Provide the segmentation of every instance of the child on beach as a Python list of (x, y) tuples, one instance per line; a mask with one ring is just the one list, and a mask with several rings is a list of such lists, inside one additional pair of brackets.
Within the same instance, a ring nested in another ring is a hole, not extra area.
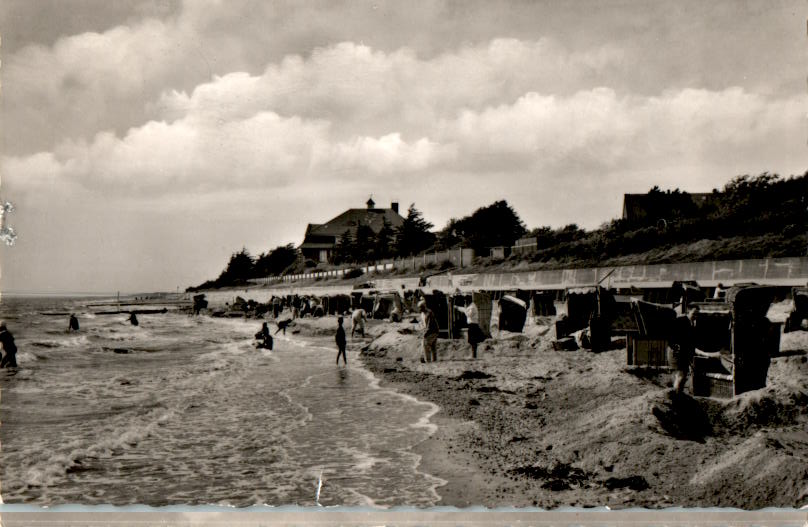
[(358, 307), (352, 314), (352, 330), (351, 335), (354, 336), (355, 332), (360, 332), (363, 338), (365, 335), (364, 329), (366, 317), (364, 309)]
[(339, 362), (340, 355), (342, 355), (344, 363), (347, 367), (346, 348), (346, 336), (345, 331), (343, 327), (343, 317), (338, 317), (338, 326), (337, 331), (335, 336), (335, 340), (338, 348), (338, 354), (336, 359), (336, 363), (338, 366)]

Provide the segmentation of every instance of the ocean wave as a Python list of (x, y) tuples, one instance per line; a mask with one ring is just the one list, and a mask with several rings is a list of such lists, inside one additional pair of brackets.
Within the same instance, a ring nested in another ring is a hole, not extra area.
[(118, 451), (130, 449), (152, 434), (157, 427), (174, 416), (174, 412), (170, 409), (159, 408), (144, 414), (141, 419), (134, 419), (128, 418), (117, 426), (95, 436), (95, 443), (91, 444), (77, 445), (78, 441), (73, 441), (68, 447), (41, 459), (24, 474), (23, 481), (27, 487), (46, 487), (56, 485), (64, 481), (65, 476), (85, 466), (87, 460), (110, 458)]
[(60, 346), (60, 343), (55, 341), (33, 341), (35, 342), (30, 342), (29, 345), (34, 347), (51, 348), (55, 348)]
[(39, 355), (27, 350), (22, 351), (18, 351), (16, 355), (17, 364), (23, 366), (26, 364), (28, 364), (42, 360)]
[[(417, 471), (419, 457), (408, 450), (432, 432), (432, 406), (378, 387), (378, 379), (358, 365), (356, 351), (347, 358), (351, 368), (333, 368), (335, 351), (318, 340), (292, 335), (275, 335), (275, 350), (255, 349), (253, 337), (262, 321), (164, 315), (142, 316), (140, 327), (133, 327), (122, 317), (79, 318), (83, 325), (79, 334), (45, 333), (54, 318), (20, 332), (24, 345), (18, 358), (23, 366), (18, 375), (36, 373), (31, 382), (4, 381), (2, 388), (27, 396), (4, 400), (4, 418), (15, 424), (14, 441), (3, 442), (3, 498), (35, 503), (104, 502), (119, 504), (136, 500), (151, 503), (225, 502), (240, 506), (259, 503), (314, 503), (317, 483), (322, 473), (321, 504), (389, 505), (392, 501), (428, 505), (436, 502), (434, 487), (440, 483)], [(67, 346), (61, 341), (82, 338)], [(50, 433), (41, 433), (45, 422)], [(115, 356), (116, 349), (129, 352)]]
[(20, 347), (27, 345), (44, 348), (79, 348), (86, 347), (89, 342), (89, 337), (86, 335), (72, 335), (68, 336), (63, 336), (62, 338), (54, 339), (44, 339), (27, 342), (23, 341), (20, 343)]

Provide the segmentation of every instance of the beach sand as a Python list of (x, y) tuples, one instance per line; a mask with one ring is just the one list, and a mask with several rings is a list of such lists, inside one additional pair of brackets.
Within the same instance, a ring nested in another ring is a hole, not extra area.
[[(766, 388), (729, 399), (674, 397), (670, 395), (670, 374), (627, 368), (624, 341), (613, 339), (614, 349), (601, 353), (552, 350), (554, 317), (540, 318), (522, 334), (502, 332), (481, 344), (478, 360), (470, 360), (468, 343), (461, 340), (438, 340), (439, 363), (421, 363), (418, 326), (409, 316), (401, 323), (369, 321), (366, 338), (349, 339), (349, 346), (359, 349), (365, 366), (381, 378), (385, 386), (440, 405), (441, 411), (432, 418), (439, 430), (416, 448), (422, 459), (420, 469), (448, 481), (439, 490), (443, 505), (462, 507), (475, 505), (555, 508), (567, 506), (624, 508), (633, 507), (734, 507), (751, 510), (767, 507), (799, 507), (808, 503), (808, 345), (808, 331), (783, 334), (780, 356), (773, 358)], [(333, 336), (335, 317), (299, 320), (293, 330), (303, 336)]]

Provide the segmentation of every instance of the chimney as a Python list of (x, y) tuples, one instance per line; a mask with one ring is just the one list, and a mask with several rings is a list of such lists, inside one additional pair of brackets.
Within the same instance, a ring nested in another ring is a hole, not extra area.
[(375, 205), (375, 203), (372, 199), (372, 195), (366, 203), (368, 209), (373, 209)]
[(395, 213), (399, 213), (399, 206), (398, 202), (392, 202), (391, 204), (391, 208)]

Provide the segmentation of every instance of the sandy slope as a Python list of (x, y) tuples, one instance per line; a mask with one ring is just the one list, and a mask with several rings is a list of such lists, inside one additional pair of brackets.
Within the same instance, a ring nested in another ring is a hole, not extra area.
[[(396, 389), (439, 404), (442, 410), (433, 420), (440, 425), (438, 433), (421, 445), (422, 469), (450, 481), (440, 491), (445, 505), (528, 506), (555, 507), (568, 505), (624, 507), (717, 506), (756, 509), (767, 507), (800, 507), (808, 502), (808, 332), (783, 335), (780, 356), (772, 360), (767, 388), (727, 400), (670, 396), (668, 374), (632, 370), (625, 366), (625, 350), (616, 340), (615, 349), (601, 354), (552, 350), (552, 318), (545, 318), (522, 334), (502, 333), (481, 345), (483, 358), (473, 361), (465, 358), (469, 351), (465, 341), (439, 341), (439, 363), (420, 364), (418, 326), (410, 321), (394, 324), (371, 321), (366, 339), (353, 339), (352, 345), (361, 348), (364, 363)], [(300, 321), (295, 329), (303, 335), (332, 335), (336, 324), (333, 316), (322, 319)]]

